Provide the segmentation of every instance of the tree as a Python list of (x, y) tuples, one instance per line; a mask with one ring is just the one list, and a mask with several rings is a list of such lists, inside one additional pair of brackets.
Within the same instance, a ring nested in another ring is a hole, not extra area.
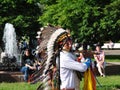
[(110, 39), (116, 42), (119, 40), (120, 40), (120, 4), (119, 6), (120, 2), (119, 0), (117, 0), (113, 2), (108, 5), (106, 5), (106, 7), (102, 10), (104, 10), (103, 13), (104, 13), (104, 17), (100, 19), (100, 27), (103, 31), (104, 29), (104, 33), (106, 34), (106, 37), (103, 38), (106, 38), (108, 41)]
[(102, 43), (110, 39), (115, 40), (113, 41), (118, 41), (120, 36), (119, 37), (120, 33), (119, 27), (120, 23), (120, 8), (119, 3), (120, 5), (120, 0), (108, 0), (104, 1), (102, 0), (98, 1), (94, 0), (70, 0), (72, 1), (66, 0), (56, 0), (56, 2), (52, 4), (49, 4), (48, 0), (47, 1), (43, 3), (45, 7), (44, 10), (43, 15), (39, 17), (39, 20), (40, 24), (47, 25), (45, 24), (50, 23), (54, 25), (59, 25), (66, 29), (66, 28), (70, 29), (72, 34), (74, 38), (76, 38), (81, 42), (86, 42), (89, 44), (93, 44), (98, 42)]
[(27, 35), (33, 37), (35, 37), (36, 33), (39, 29), (40, 25), (41, 26), (38, 22), (37, 19), (38, 21), (39, 16), (40, 16), (42, 11), (42, 7), (40, 3), (39, 4), (39, 0), (0, 0), (0, 36), (0, 40), (2, 40), (1, 38), (2, 38), (4, 26), (5, 26), (5, 23), (10, 23), (14, 25), (16, 32), (18, 37), (21, 36)]

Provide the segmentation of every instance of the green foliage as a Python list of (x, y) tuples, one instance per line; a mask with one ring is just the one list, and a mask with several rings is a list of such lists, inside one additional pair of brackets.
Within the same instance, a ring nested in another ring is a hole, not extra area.
[(45, 24), (50, 23), (54, 25), (59, 25), (66, 29), (66, 28), (70, 29), (72, 34), (74, 38), (76, 38), (81, 42), (86, 42), (89, 44), (100, 42), (102, 43), (111, 39), (111, 40), (115, 41), (119, 41), (119, 36), (120, 32), (119, 28), (120, 22), (120, 8), (119, 3), (120, 5), (120, 0), (105, 0), (107, 1), (101, 0), (98, 1), (94, 0), (70, 0), (72, 1), (66, 0), (56, 0), (56, 2), (51, 4), (50, 4), (48, 0), (44, 1), (45, 6), (43, 14), (39, 18), (39, 20), (40, 24), (47, 25)]
[(38, 30), (40, 26), (40, 25), (37, 20), (38, 20), (39, 16), (40, 15), (41, 15), (42, 10), (39, 2), (38, 1), (40, 0), (0, 0), (0, 35), (1, 33), (0, 38), (2, 38), (3, 31), (5, 24), (6, 23), (10, 23), (14, 25), (17, 35), (18, 36), (23, 36), (27, 34), (28, 36), (35, 37), (36, 31), (38, 31)]
[(120, 17), (120, 5), (119, 7), (120, 1), (118, 0), (117, 0), (112, 3), (108, 5), (106, 5), (106, 7), (104, 9), (104, 18), (100, 19), (104, 21), (101, 23), (104, 23), (104, 28), (101, 24), (101, 28), (104, 29), (105, 28), (108, 33), (110, 39), (110, 37), (113, 37), (114, 39), (114, 41), (118, 41), (119, 39), (120, 30), (119, 29), (120, 25), (119, 21), (120, 19), (119, 15)]
[(100, 42), (102, 43), (111, 39), (112, 41), (117, 42), (120, 40), (120, 0), (73, 0), (0, 0), (0, 39), (2, 36), (5, 23), (12, 23), (14, 26), (16, 30), (16, 32), (18, 36), (25, 35), (34, 36), (41, 25), (42, 24), (43, 26), (49, 23), (56, 26), (57, 25), (61, 26), (66, 29), (70, 29), (72, 34), (73, 38), (77, 38), (80, 42), (86, 42), (89, 44)]

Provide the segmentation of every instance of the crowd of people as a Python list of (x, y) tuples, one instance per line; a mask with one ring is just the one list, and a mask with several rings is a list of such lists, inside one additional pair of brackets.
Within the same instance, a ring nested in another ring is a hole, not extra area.
[[(72, 42), (73, 41), (69, 40), (64, 44), (63, 49), (60, 53), (60, 72), (61, 86), (62, 90), (79, 90), (74, 88), (79, 88), (80, 81), (79, 78), (76, 77), (76, 75), (75, 71), (84, 72), (89, 68), (92, 61), (90, 58), (85, 58), (83, 54), (83, 53), (80, 52), (78, 58), (72, 51), (71, 53), (72, 46)], [(34, 57), (31, 53), (31, 50), (27, 48), (26, 47), (25, 52), (22, 59), (22, 66), (21, 71), (24, 75), (24, 80), (27, 82), (30, 75), (42, 67), (40, 62), (44, 60), (40, 57), (42, 56), (45, 56), (45, 53), (41, 54), (40, 53), (35, 56)], [(94, 62), (95, 66), (98, 70), (98, 71), (102, 77), (105, 77), (105, 69), (104, 71), (105, 65), (105, 55), (103, 51), (101, 50), (99, 45), (96, 46), (95, 54), (93, 55), (95, 60)]]

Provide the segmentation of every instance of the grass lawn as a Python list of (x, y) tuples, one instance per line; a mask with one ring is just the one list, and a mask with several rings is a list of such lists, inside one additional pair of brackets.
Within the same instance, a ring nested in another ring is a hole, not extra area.
[[(97, 80), (100, 82), (101, 86), (97, 83), (97, 90), (120, 90), (120, 75), (115, 75), (111, 76), (107, 76), (103, 78), (104, 77), (97, 77)], [(30, 84), (22, 82), (20, 83), (21, 82), (17, 83), (6, 83), (2, 82), (4, 83), (0, 83), (0, 90), (36, 90), (37, 88), (40, 84), (41, 83), (33, 84), (32, 85)], [(118, 56), (106, 56), (105, 58), (106, 62), (120, 62), (120, 55)], [(82, 90), (83, 85), (84, 81), (83, 79), (81, 82), (81, 89), (79, 90)]]
[[(120, 55), (106, 55), (105, 57), (105, 61), (108, 62), (120, 62)], [(94, 58), (91, 59), (94, 61)]]
[[(97, 90), (118, 90), (119, 89), (120, 90), (120, 75), (115, 75), (113, 76), (99, 77), (97, 77), (98, 82), (96, 80), (97, 86)], [(82, 80), (81, 85), (81, 90), (82, 90), (83, 85), (84, 81), (85, 80)], [(98, 84), (99, 81), (100, 85)]]
[[(112, 76), (100, 77), (97, 77), (97, 78), (100, 83), (102, 87), (101, 88), (97, 82), (97, 90), (116, 90), (120, 89), (120, 76), (119, 75), (115, 76), (116, 75)], [(36, 90), (39, 85), (39, 83), (30, 85), (31, 84), (25, 83), (21, 82), (23, 83), (6, 83), (2, 82), (4, 83), (0, 83), (0, 90)], [(81, 90), (82, 90), (83, 85), (84, 81), (83, 83), (84, 80), (82, 80), (81, 85)]]
[(120, 55), (107, 55), (109, 56), (105, 56), (105, 60), (108, 62), (120, 62)]
[(37, 88), (40, 84), (39, 83), (35, 84), (31, 84), (33, 85), (26, 83), (22, 82), (16, 83), (6, 83), (2, 82), (4, 83), (0, 83), (0, 90), (36, 90)]
[(100, 87), (97, 83), (97, 90), (118, 90), (119, 89), (120, 90), (120, 75), (116, 75), (118, 76), (106, 76), (105, 78), (101, 77), (98, 77), (99, 82), (101, 83), (102, 87)]

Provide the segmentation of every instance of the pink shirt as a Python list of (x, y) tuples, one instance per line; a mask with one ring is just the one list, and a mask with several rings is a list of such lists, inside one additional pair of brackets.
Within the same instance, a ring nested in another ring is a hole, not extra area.
[(105, 55), (103, 51), (100, 51), (99, 54), (96, 55), (96, 57), (97, 57), (99, 61), (103, 60), (103, 59)]

